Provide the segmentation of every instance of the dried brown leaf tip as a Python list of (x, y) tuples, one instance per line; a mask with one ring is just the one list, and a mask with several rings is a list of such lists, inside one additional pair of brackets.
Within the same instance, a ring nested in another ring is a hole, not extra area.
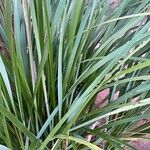
[(9, 59), (10, 59), (10, 55), (7, 48), (4, 43), (1, 37), (0, 38), (0, 55), (2, 55)]

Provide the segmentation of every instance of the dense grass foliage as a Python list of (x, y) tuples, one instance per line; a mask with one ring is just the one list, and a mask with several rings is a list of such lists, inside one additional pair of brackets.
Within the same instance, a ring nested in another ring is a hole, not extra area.
[[(149, 123), (139, 126), (135, 125), (142, 119), (150, 117), (150, 58), (150, 0), (121, 0), (118, 6), (114, 9), (111, 8), (110, 3), (106, 0), (1, 0), (0, 3), (0, 107), (0, 144), (5, 146), (13, 150), (25, 149), (36, 150), (51, 149), (55, 150), (60, 149), (69, 150), (90, 149), (94, 150), (103, 149), (109, 150), (124, 149), (136, 149), (130, 145), (130, 140), (145, 138), (144, 135), (148, 134), (150, 128)], [(109, 103), (104, 107), (100, 108), (95, 106), (94, 102), (98, 93), (106, 88), (110, 88)], [(104, 118), (106, 122), (94, 128), (90, 126)], [(116, 91), (121, 92), (117, 100), (113, 101), (113, 96)], [(90, 140), (86, 140), (89, 134), (95, 136)]]

